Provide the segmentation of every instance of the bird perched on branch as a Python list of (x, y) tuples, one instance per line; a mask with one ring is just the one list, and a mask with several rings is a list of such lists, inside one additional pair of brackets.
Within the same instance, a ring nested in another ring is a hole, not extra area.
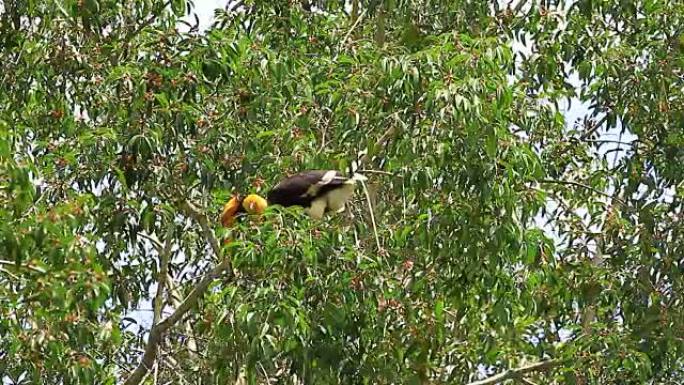
[(227, 203), (221, 216), (221, 220), (224, 226), (231, 226), (235, 217), (241, 212), (256, 214), (262, 213), (268, 205), (280, 205), (285, 207), (296, 206), (302, 206), (309, 216), (316, 219), (321, 219), (326, 212), (340, 212), (345, 209), (345, 205), (354, 194), (356, 184), (360, 181), (365, 181), (367, 178), (361, 174), (355, 173), (350, 177), (344, 176), (341, 172), (334, 170), (308, 170), (283, 179), (271, 190), (267, 194), (266, 200), (255, 194), (249, 195), (242, 200), (234, 197)]

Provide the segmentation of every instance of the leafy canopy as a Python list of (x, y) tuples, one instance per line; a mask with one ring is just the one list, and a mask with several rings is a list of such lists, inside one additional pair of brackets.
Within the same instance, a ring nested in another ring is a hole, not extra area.
[[(151, 378), (172, 383), (292, 382), (315, 383), (462, 383), (540, 362), (520, 375), (538, 384), (681, 383), (684, 379), (683, 238), (684, 86), (684, 7), (677, 1), (542, 1), (503, 5), (478, 1), (241, 1), (216, 10), (213, 26), (202, 32), (186, 20), (193, 4), (184, 0), (51, 0), (0, 2), (0, 350), (0, 373), (8, 383), (135, 383), (155, 364)], [(231, 231), (220, 227), (216, 216), (232, 193), (263, 193), (284, 175), (309, 168), (347, 169), (357, 159), (371, 180), (347, 213), (316, 223), (296, 209), (271, 208), (263, 218), (244, 221)], [(568, 102), (584, 104), (574, 121), (569, 119)]]

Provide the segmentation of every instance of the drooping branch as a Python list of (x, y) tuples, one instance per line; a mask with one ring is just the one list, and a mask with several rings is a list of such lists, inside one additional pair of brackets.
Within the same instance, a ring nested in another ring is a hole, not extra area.
[[(376, 244), (378, 251), (382, 249), (379, 239), (373, 209), (375, 205), (369, 193), (366, 185), (362, 181), (362, 185), (368, 206), (369, 214)], [(390, 141), (396, 136), (398, 131), (395, 125), (391, 124), (379, 139), (378, 139), (373, 147), (375, 149), (385, 149), (389, 141)], [(368, 150), (357, 162), (357, 167), (361, 169), (372, 160), (372, 156)], [(382, 173), (381, 171), (367, 170), (364, 169), (363, 172), (375, 172)]]
[[(389, 126), (385, 131), (376, 141), (372, 147), (368, 147), (365, 153), (358, 161), (358, 168), (362, 168), (372, 161), (372, 157), (387, 149), (389, 143), (399, 135), (404, 130), (398, 128), (397, 124), (414, 129), (418, 121), (418, 114), (414, 107), (414, 109), (410, 115), (410, 122), (407, 124), (400, 120), (398, 112), (393, 113), (386, 118), (395, 120), (387, 125)], [(373, 154), (369, 153), (371, 149), (375, 150)], [(409, 109), (405, 109), (404, 112), (408, 113)], [(414, 100), (416, 97), (414, 94)]]
[(472, 382), (466, 385), (494, 385), (510, 379), (518, 379), (527, 374), (537, 372), (548, 370), (560, 364), (561, 360), (546, 360), (521, 367), (513, 369), (510, 369), (504, 372), (479, 381)]
[[(225, 256), (223, 260), (206, 274), (202, 278), (183, 301), (175, 310), (172, 314), (157, 324), (153, 325), (150, 331), (147, 344), (140, 363), (130, 375), (123, 383), (123, 385), (137, 385), (141, 383), (153, 366), (158, 353), (158, 349), (164, 334), (167, 331), (174, 325), (194, 306), (207, 289), (211, 283), (223, 273), (227, 271), (232, 278), (233, 273), (232, 268), (232, 262), (230, 256)], [(188, 202), (185, 202), (181, 205), (188, 215), (200, 224), (205, 238), (209, 243), (216, 256), (220, 258), (220, 249), (219, 244), (210, 227), (207, 217), (198, 210), (195, 206)]]

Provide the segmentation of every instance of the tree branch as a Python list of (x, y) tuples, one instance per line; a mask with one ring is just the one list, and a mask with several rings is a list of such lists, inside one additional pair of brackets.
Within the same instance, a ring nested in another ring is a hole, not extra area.
[(377, 11), (376, 16), (376, 28), (374, 36), (375, 41), (379, 46), (383, 46), (385, 42), (385, 10), (382, 2)]
[[(395, 134), (397, 130), (394, 125), (390, 125), (390, 126), (380, 138), (376, 142), (373, 148), (383, 147), (384, 148), (386, 144)], [(358, 167), (362, 167), (371, 160), (368, 152), (359, 159), (358, 163)]]
[(354, 23), (355, 23), (358, 17), (359, 11), (358, 13), (359, 7), (359, 0), (352, 0), (351, 19), (353, 24)]
[(161, 7), (157, 9), (152, 11), (152, 15), (147, 19), (145, 20), (133, 30), (126, 34), (124, 38), (123, 37), (123, 42), (128, 43), (145, 28), (151, 25), (158, 17), (157, 12), (162, 12), (171, 5), (172, 0), (168, 0), (163, 3)]
[[(140, 363), (124, 382), (123, 385), (137, 385), (141, 383), (153, 366), (158, 352), (158, 347), (162, 340), (163, 334), (180, 320), (197, 302), (207, 289), (211, 283), (225, 271), (229, 271), (232, 279), (233, 274), (231, 258), (227, 256), (199, 281), (185, 299), (175, 310), (171, 315), (157, 324), (153, 325), (150, 331), (147, 344)], [(188, 215), (197, 221), (202, 229), (205, 238), (210, 244), (217, 257), (220, 257), (220, 248), (217, 240), (209, 226), (207, 217), (203, 214), (193, 205), (186, 201), (182, 205)]]
[(485, 379), (469, 383), (468, 385), (493, 385), (511, 379), (519, 378), (524, 375), (530, 373), (548, 370), (560, 364), (561, 360), (547, 360), (514, 369), (510, 369), (504, 372)]
[(167, 285), (168, 277), (168, 270), (172, 245), (173, 231), (174, 229), (172, 220), (168, 226), (164, 245), (163, 249), (159, 250), (160, 266), (157, 281), (157, 289), (153, 304), (154, 313), (153, 314), (153, 325), (159, 324), (164, 303), (163, 296), (164, 291)]
[(164, 248), (164, 246), (155, 235), (151, 235), (144, 232), (140, 232), (139, 231), (138, 236), (142, 237), (150, 241), (156, 250), (160, 253), (161, 253)]

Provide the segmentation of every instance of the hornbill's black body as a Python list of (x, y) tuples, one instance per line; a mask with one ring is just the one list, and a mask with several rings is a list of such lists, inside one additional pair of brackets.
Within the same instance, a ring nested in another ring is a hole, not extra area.
[(344, 210), (345, 204), (352, 196), (357, 182), (366, 179), (363, 175), (357, 173), (348, 178), (338, 171), (332, 170), (308, 170), (286, 178), (276, 185), (267, 195), (268, 204), (278, 204), (286, 207), (293, 206), (302, 206), (313, 218), (321, 218), (325, 212), (333, 211), (338, 212)]

